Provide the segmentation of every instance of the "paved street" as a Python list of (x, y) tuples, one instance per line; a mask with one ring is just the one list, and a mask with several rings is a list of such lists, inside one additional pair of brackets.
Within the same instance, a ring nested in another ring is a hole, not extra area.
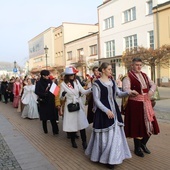
[[(13, 108), (11, 103), (5, 104), (0, 102), (0, 153), (0, 170), (8, 170), (12, 169), (21, 170), (19, 169), (28, 170), (103, 170), (107, 168), (105, 166), (100, 164), (91, 162), (88, 157), (85, 156), (81, 144), (81, 140), (77, 138), (78, 149), (72, 148), (69, 139), (66, 138), (66, 133), (62, 131), (62, 121), (60, 118), (59, 128), (60, 126), (60, 133), (57, 137), (52, 135), (50, 123), (48, 123), (49, 134), (44, 134), (42, 130), (41, 123), (39, 120), (22, 119), (17, 111)], [(152, 153), (149, 155), (145, 154), (145, 158), (139, 158), (133, 154), (133, 144), (132, 139), (127, 139), (130, 149), (132, 153), (132, 158), (124, 161), (123, 164), (115, 166), (115, 170), (151, 170), (149, 169), (158, 170), (165, 170), (169, 169), (170, 165), (169, 158), (170, 160), (170, 149), (169, 145), (170, 141), (170, 117), (169, 119), (170, 111), (170, 88), (159, 88), (161, 99), (162, 100), (158, 100), (155, 107), (156, 115), (159, 119), (159, 123), (161, 132), (160, 135), (152, 136), (148, 144), (148, 146)], [(8, 163), (3, 162), (3, 155), (6, 155), (9, 161)], [(87, 128), (88, 141), (90, 136), (91, 131), (91, 127)], [(118, 98), (118, 104), (120, 101)]]

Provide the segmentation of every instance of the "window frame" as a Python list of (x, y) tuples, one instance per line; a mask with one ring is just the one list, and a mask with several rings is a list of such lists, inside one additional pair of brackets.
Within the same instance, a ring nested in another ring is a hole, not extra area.
[(131, 22), (132, 21), (136, 20), (136, 7), (133, 7), (124, 11), (123, 12), (123, 23)]
[(105, 43), (105, 54), (106, 58), (114, 57), (115, 55), (115, 40), (111, 40), (106, 42)]
[(104, 30), (105, 30), (109, 29), (114, 28), (114, 16), (111, 16), (111, 17), (104, 19)]

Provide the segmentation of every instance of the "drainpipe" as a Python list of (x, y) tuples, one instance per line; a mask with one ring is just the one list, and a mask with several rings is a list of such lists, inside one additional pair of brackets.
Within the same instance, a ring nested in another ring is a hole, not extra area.
[[(159, 30), (159, 18), (158, 7), (158, 3), (157, 1), (156, 12), (156, 22), (157, 36), (157, 48), (161, 47), (160, 46), (160, 38), (159, 35), (160, 37)], [(157, 85), (160, 86), (161, 76), (161, 68), (160, 61), (158, 65), (158, 70), (157, 75), (158, 73), (157, 77), (158, 81), (157, 79)]]

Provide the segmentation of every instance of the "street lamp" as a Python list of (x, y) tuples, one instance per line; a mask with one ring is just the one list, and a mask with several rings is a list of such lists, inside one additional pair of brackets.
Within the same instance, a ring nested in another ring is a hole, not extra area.
[(46, 56), (45, 55), (46, 59), (46, 70), (47, 68), (47, 60), (48, 48), (46, 45), (44, 48)]

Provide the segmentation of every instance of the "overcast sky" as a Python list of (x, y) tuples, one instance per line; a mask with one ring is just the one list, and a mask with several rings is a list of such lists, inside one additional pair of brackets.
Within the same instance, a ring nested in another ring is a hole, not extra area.
[(0, 0), (0, 57), (0, 61), (14, 62), (15, 60), (18, 64), (22, 65), (26, 62), (29, 56), (28, 51), (28, 41), (34, 37), (50, 27), (55, 27), (60, 26), (63, 22), (84, 23), (95, 24), (98, 22), (97, 17), (97, 7), (102, 4), (103, 0)]

